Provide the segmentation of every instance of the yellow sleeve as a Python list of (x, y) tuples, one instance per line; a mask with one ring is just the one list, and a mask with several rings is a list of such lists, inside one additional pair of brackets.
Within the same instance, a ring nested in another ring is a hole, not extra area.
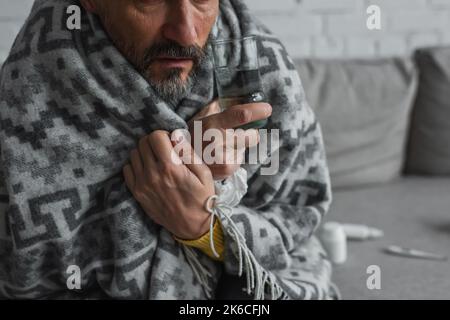
[(219, 255), (219, 259), (215, 256), (210, 246), (210, 231), (198, 239), (194, 240), (184, 240), (174, 237), (178, 242), (186, 245), (192, 247), (200, 249), (200, 250), (211, 258), (217, 261), (223, 261), (224, 243), (224, 237), (222, 227), (219, 221), (216, 219), (214, 226), (213, 238), (214, 244), (216, 250)]

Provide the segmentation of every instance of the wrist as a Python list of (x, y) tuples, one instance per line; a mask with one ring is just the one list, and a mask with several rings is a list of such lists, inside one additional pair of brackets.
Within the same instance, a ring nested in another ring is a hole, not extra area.
[[(219, 220), (215, 220), (214, 227), (213, 225), (213, 230), (208, 231), (205, 235), (197, 239), (188, 241), (174, 237), (176, 241), (187, 246), (199, 249), (204, 253), (214, 260), (219, 261), (223, 261), (223, 256), (225, 248), (224, 240), (224, 236), (221, 224)], [(211, 247), (210, 236), (213, 231), (213, 239), (214, 247), (218, 256), (216, 255)]]
[(196, 221), (193, 219), (189, 221), (190, 224), (185, 226), (183, 229), (176, 233), (172, 234), (178, 239), (186, 241), (190, 241), (198, 239), (202, 237), (208, 233), (210, 228), (210, 217), (211, 217), (209, 213), (205, 211), (201, 213), (201, 217), (205, 217), (203, 219)]
[(179, 224), (178, 232), (172, 232), (173, 235), (178, 238), (186, 241), (190, 241), (198, 239), (204, 236), (209, 232), (211, 227), (212, 209), (215, 205), (217, 196), (213, 194), (205, 200), (205, 201), (201, 212), (196, 214), (192, 215), (192, 209), (189, 213), (181, 214), (181, 216), (186, 218), (184, 219), (185, 223), (180, 225)]

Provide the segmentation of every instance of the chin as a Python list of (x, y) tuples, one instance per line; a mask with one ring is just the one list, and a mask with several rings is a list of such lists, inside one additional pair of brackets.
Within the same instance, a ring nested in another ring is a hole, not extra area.
[(172, 69), (162, 70), (153, 70), (149, 73), (149, 77), (151, 81), (151, 82), (156, 83), (166, 82), (168, 81), (173, 82), (177, 82), (181, 84), (186, 83), (189, 77), (190, 72), (180, 68), (170, 68)]

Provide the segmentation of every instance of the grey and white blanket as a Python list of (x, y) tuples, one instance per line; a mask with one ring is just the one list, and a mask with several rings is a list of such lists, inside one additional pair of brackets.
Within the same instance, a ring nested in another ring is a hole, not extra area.
[[(320, 127), (306, 101), (299, 77), (283, 45), (260, 23), (254, 20), (241, 0), (221, 0), (219, 17), (214, 30), (214, 37), (225, 38), (257, 35), (264, 89), (274, 110), (267, 129), (280, 129), (280, 172), (271, 176), (260, 175), (261, 165), (248, 165), (248, 194), (222, 221), (226, 246), (224, 263), (217, 262), (198, 251), (187, 251), (164, 229), (148, 218), (127, 189), (121, 172), (138, 140), (156, 129), (171, 131), (186, 127), (186, 122), (198, 111), (216, 98), (211, 63), (204, 63), (194, 86), (178, 106), (172, 107), (160, 98), (148, 83), (118, 51), (106, 34), (97, 17), (82, 10), (82, 29), (71, 31), (66, 28), (66, 6), (79, 3), (75, 0), (37, 0), (1, 71), (0, 86), (0, 139), (2, 176), (0, 222), (0, 298), (79, 298), (196, 299), (214, 298), (214, 289), (222, 272), (233, 274), (244, 273), (255, 298), (288, 298), (293, 299), (330, 298), (333, 294), (330, 283), (331, 267), (319, 243), (313, 235), (330, 206), (331, 192)], [(68, 290), (68, 266), (79, 266), (81, 273), (81, 290)], [(204, 271), (199, 282), (198, 271)], [(243, 236), (238, 239), (236, 230)]]

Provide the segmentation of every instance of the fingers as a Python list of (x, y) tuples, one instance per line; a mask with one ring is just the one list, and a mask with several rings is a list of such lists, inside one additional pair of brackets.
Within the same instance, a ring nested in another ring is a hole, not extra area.
[(221, 109), (218, 101), (216, 100), (211, 103), (211, 104), (206, 107), (205, 112), (203, 116), (204, 117), (219, 113), (221, 112)]
[(156, 160), (161, 163), (173, 162), (174, 158), (174, 152), (172, 144), (169, 133), (161, 130), (158, 130), (151, 133), (148, 137), (148, 141), (151, 147), (154, 156)]
[(214, 101), (210, 104), (204, 108), (198, 113), (189, 121), (190, 123), (194, 121), (199, 120), (208, 116), (219, 113), (221, 112), (219, 104), (218, 100)]
[(127, 164), (123, 169), (123, 173), (125, 180), (127, 186), (132, 193), (135, 187), (136, 181), (131, 165)]
[(143, 164), (144, 171), (148, 173), (150, 173), (152, 169), (154, 169), (156, 165), (156, 159), (150, 146), (149, 140), (148, 137), (143, 137), (145, 138), (141, 138), (138, 145), (139, 151)]
[(211, 155), (207, 154), (204, 155), (204, 162), (209, 165), (215, 165), (215, 164), (228, 166), (229, 165), (242, 164), (244, 157), (246, 149), (244, 148), (236, 149), (231, 147), (225, 146), (215, 146), (213, 151)]
[(260, 138), (259, 131), (255, 129), (250, 129), (248, 130), (236, 129), (234, 135), (233, 147), (236, 149), (242, 149), (254, 147), (259, 144)]
[(254, 103), (252, 104), (238, 105), (228, 108), (224, 111), (220, 113), (211, 115), (206, 117), (202, 119), (203, 127), (205, 129), (213, 128), (230, 129), (236, 128), (256, 121), (266, 119), (272, 115), (272, 109), (270, 105), (266, 103)]
[(202, 183), (206, 183), (212, 177), (211, 172), (209, 168), (203, 163), (202, 159), (198, 156), (188, 140), (184, 136), (182, 133), (178, 134), (179, 130), (175, 130), (173, 135), (178, 137), (177, 142), (177, 148), (183, 150), (183, 156), (182, 154), (183, 163)]
[(130, 158), (131, 166), (135, 175), (138, 176), (142, 176), (144, 173), (143, 165), (141, 157), (138, 150), (137, 149), (133, 149), (135, 150), (132, 150)]
[(185, 150), (186, 144), (182, 144), (183, 140), (188, 139), (186, 140), (190, 141), (190, 136), (189, 132), (184, 132), (183, 129), (178, 129), (180, 130), (175, 130), (171, 135), (171, 141), (173, 145), (175, 155), (173, 157), (175, 163), (177, 164), (192, 163), (194, 160), (193, 156), (196, 155), (190, 152), (190, 149)]
[(255, 129), (251, 129), (247, 130), (239, 129), (234, 130), (232, 129), (227, 129), (226, 131), (222, 130), (215, 130), (215, 134), (207, 135), (206, 141), (213, 141), (214, 146), (218, 148), (222, 147), (227, 150), (243, 150), (257, 146), (259, 144), (260, 138), (259, 131)]

